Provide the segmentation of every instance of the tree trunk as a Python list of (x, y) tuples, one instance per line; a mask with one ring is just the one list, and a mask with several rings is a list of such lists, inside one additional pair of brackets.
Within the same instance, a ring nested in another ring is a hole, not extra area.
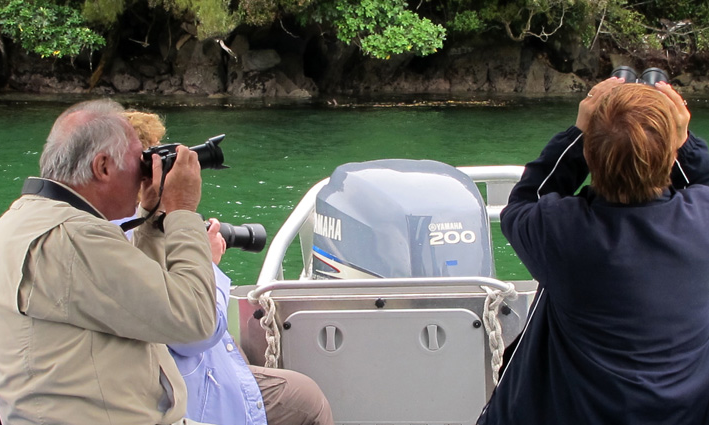
[(0, 87), (4, 87), (6, 83), (9, 78), (9, 71), (8, 73), (9, 68), (6, 51), (2, 36), (0, 36)]
[(98, 83), (103, 75), (105, 69), (109, 68), (117, 52), (119, 43), (119, 36), (120, 30), (117, 22), (108, 34), (106, 46), (102, 54), (97, 67), (92, 74), (89, 83), (89, 87), (88, 91), (91, 92)]

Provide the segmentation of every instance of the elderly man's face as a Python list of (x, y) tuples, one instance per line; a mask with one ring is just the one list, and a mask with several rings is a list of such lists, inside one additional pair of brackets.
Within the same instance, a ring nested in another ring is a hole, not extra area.
[(118, 168), (120, 164), (113, 164), (114, 168), (114, 177), (112, 180), (110, 194), (114, 201), (114, 207), (110, 213), (113, 217), (108, 217), (109, 220), (118, 219), (134, 215), (136, 208), (137, 198), (141, 183), (142, 177), (140, 165), (142, 150), (142, 146), (135, 132), (131, 126), (126, 123), (126, 132), (130, 140), (128, 149), (124, 157), (124, 165), (123, 169)]

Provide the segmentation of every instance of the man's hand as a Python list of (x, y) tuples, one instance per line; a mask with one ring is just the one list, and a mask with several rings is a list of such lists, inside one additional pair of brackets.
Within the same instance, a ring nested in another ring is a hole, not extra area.
[(141, 198), (140, 203), (142, 207), (148, 211), (151, 211), (159, 201), (159, 196), (160, 178), (162, 175), (162, 161), (159, 155), (153, 153), (152, 158), (152, 179), (145, 177), (144, 176), (141, 185)]
[[(183, 210), (196, 211), (198, 205), (201, 198), (201, 168), (198, 159), (198, 154), (181, 145), (176, 148), (177, 155), (174, 164), (167, 174), (165, 179), (162, 197), (162, 203), (167, 214), (176, 210)], [(162, 171), (162, 162), (153, 157), (153, 188), (159, 188)]]

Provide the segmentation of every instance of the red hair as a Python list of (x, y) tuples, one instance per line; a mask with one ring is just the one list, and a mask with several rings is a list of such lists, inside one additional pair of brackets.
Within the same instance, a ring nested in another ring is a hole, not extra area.
[(672, 113), (672, 105), (667, 96), (650, 86), (642, 84), (622, 84), (611, 91), (602, 101), (592, 116), (587, 130), (584, 134), (584, 153), (591, 175), (591, 185), (597, 193), (609, 201), (627, 204), (649, 201), (658, 197), (664, 188), (670, 185), (670, 174), (676, 155), (672, 142), (677, 124)]

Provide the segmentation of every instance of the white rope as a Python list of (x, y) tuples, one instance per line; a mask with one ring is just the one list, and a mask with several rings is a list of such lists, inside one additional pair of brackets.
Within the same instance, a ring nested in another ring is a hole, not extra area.
[(554, 166), (550, 172), (542, 182), (538, 188), (536, 193), (538, 199), (541, 199), (541, 189), (551, 177), (559, 165), (561, 161), (564, 156), (574, 145), (583, 135), (581, 132), (576, 138), (569, 146), (567, 146), (557, 160)]
[(685, 187), (687, 187), (690, 183), (690, 182), (678, 159), (675, 159), (675, 163), (680, 171), (686, 183)]
[(491, 355), (492, 378), (495, 385), (497, 385), (499, 378), (499, 371), (502, 365), (503, 357), (505, 346), (502, 334), (502, 327), (498, 318), (499, 311), (500, 307), (505, 299), (514, 300), (518, 295), (513, 285), (510, 285), (508, 290), (503, 291), (499, 290), (493, 290), (486, 286), (480, 286), (488, 293), (484, 304), (483, 319), (483, 323), (488, 336)]
[(261, 295), (258, 300), (264, 311), (264, 315), (260, 320), (260, 324), (266, 334), (267, 347), (264, 354), (265, 358), (265, 362), (264, 366), (270, 368), (278, 368), (281, 351), (281, 338), (275, 317), (276, 313), (276, 306), (273, 300), (270, 296), (270, 292)]

